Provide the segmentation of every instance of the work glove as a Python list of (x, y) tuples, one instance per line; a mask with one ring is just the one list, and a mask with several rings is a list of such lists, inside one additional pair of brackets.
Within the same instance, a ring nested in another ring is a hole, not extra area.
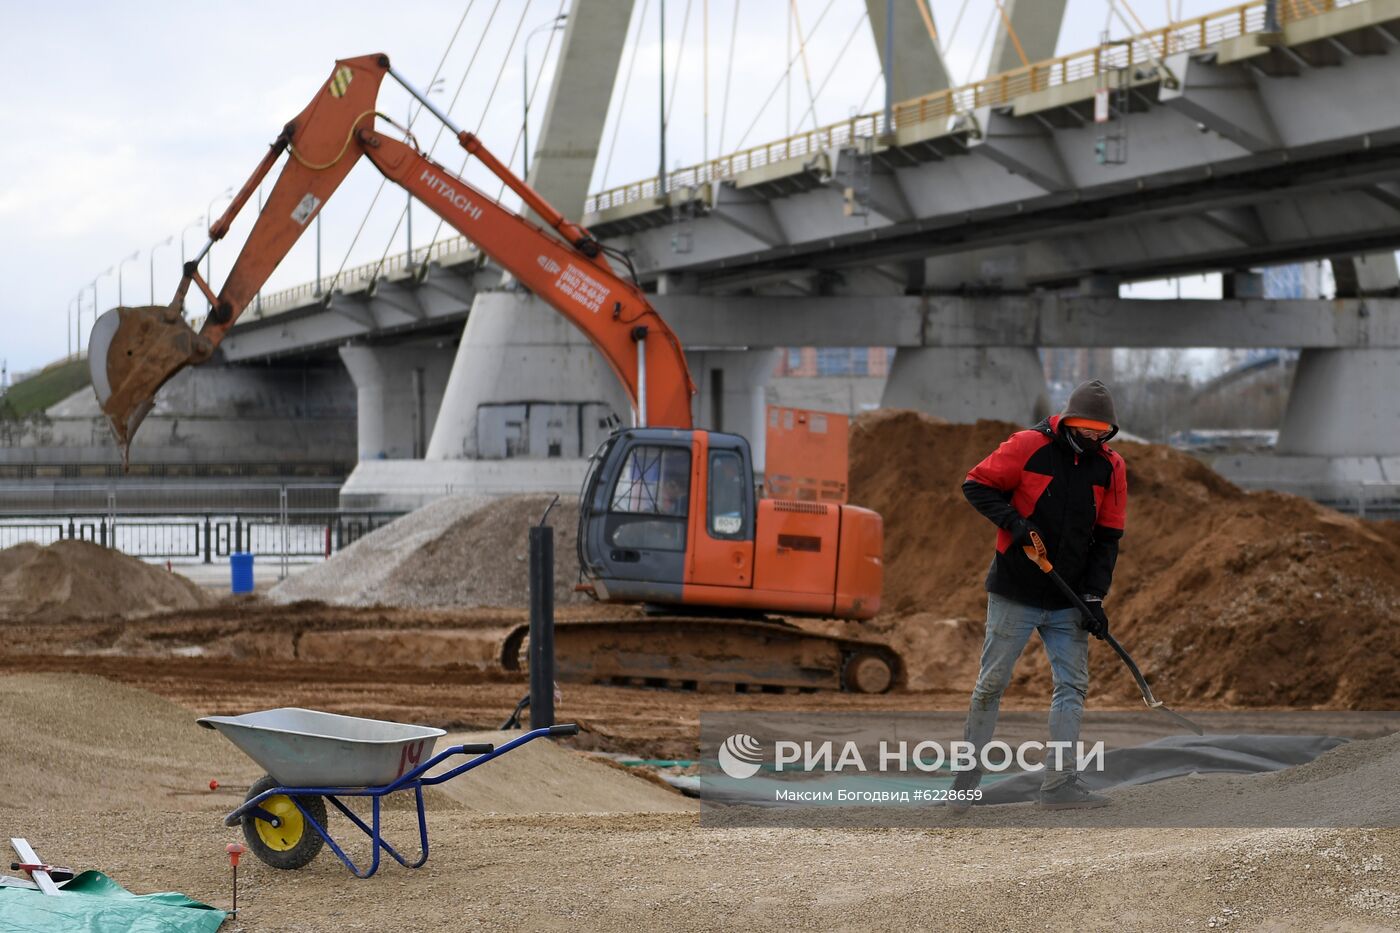
[(1081, 618), (1080, 626), (1091, 635), (1102, 640), (1107, 636), (1109, 629), (1109, 623), (1108, 618), (1103, 608), (1101, 597), (1086, 595), (1081, 598), (1089, 611), (1089, 616)]
[(1040, 534), (1039, 529), (1026, 518), (1018, 517), (1007, 529), (1012, 536), (1012, 542), (1014, 546), (1019, 548), (1034, 547), (1030, 533)]

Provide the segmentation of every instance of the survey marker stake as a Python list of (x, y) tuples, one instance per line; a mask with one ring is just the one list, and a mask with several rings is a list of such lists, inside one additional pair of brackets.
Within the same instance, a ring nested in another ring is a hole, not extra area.
[(50, 896), (58, 896), (60, 892), (50, 872), (66, 874), (65, 881), (73, 876), (71, 871), (42, 863), (32, 847), (25, 838), (11, 838), (11, 844), (21, 861), (11, 864), (11, 870), (23, 870), (28, 873), (43, 894)]
[[(1157, 710), (1198, 735), (1204, 735), (1202, 728), (1190, 720), (1168, 708), (1161, 700), (1156, 699), (1140, 669), (1129, 654), (1110, 633), (1105, 632), (1103, 638), (1116, 653), (1134, 678), (1148, 708)], [(1033, 531), (1030, 536), (1034, 545), (1023, 547), (1023, 552), (1045, 572), (1087, 621), (1091, 616), (1090, 611), (1082, 599), (1063, 579), (1054, 569), (1040, 534)]]

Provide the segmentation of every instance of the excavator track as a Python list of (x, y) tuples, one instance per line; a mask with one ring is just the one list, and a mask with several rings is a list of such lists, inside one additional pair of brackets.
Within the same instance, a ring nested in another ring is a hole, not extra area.
[[(898, 653), (882, 643), (822, 635), (777, 621), (679, 616), (556, 622), (555, 631), (556, 676), (560, 681), (715, 691), (776, 692), (829, 690), (876, 694), (887, 692), (904, 682), (904, 665)], [(508, 671), (527, 668), (528, 625), (515, 628), (502, 643), (501, 663)]]

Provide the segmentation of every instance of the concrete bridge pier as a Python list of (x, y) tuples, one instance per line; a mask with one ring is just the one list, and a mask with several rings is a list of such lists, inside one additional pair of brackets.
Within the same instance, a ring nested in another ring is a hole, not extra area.
[(415, 343), (390, 346), (350, 345), (339, 348), (339, 354), (356, 388), (357, 406), (358, 460), (422, 458), (442, 403), (454, 355), (452, 349), (435, 340)]
[(475, 300), (446, 385), (444, 404), (425, 454), (428, 460), (588, 457), (615, 424), (630, 424), (632, 408), (621, 383), (587, 337), (547, 304), (522, 291), (481, 292)]
[[(431, 460), (530, 457), (563, 458), (588, 457), (600, 421), (606, 425), (613, 415), (628, 424), (631, 409), (614, 374), (585, 338), (554, 311), (522, 293), (479, 293), (465, 328), (447, 392), (448, 402), (433, 432), (426, 456)], [(571, 7), (537, 145), (530, 155), (529, 181), (550, 204), (572, 219), (580, 219), (633, 7), (633, 0), (579, 0)]]
[(897, 350), (881, 401), (881, 407), (914, 409), (957, 423), (969, 423), (981, 419), (1000, 419), (1024, 425), (1032, 425), (1050, 413), (1042, 364), (1037, 351), (1031, 347), (935, 347), (919, 348), (905, 347)]
[(766, 386), (778, 360), (779, 349), (759, 350), (723, 350), (686, 352), (687, 362), (698, 391), (692, 405), (696, 427), (742, 435), (750, 441), (756, 470), (761, 470), (765, 461), (765, 438)]

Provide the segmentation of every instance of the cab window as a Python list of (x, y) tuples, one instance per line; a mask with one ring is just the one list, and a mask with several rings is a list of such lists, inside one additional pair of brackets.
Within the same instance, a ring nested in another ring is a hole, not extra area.
[(708, 514), (708, 527), (711, 537), (723, 539), (747, 539), (751, 537), (750, 524), (750, 508), (751, 497), (742, 457), (736, 451), (713, 451), (710, 455), (710, 462)]
[(638, 549), (685, 550), (685, 520), (688, 515), (690, 484), (690, 452), (688, 448), (642, 444), (631, 449), (618, 476), (611, 497), (608, 541), (612, 546)]

